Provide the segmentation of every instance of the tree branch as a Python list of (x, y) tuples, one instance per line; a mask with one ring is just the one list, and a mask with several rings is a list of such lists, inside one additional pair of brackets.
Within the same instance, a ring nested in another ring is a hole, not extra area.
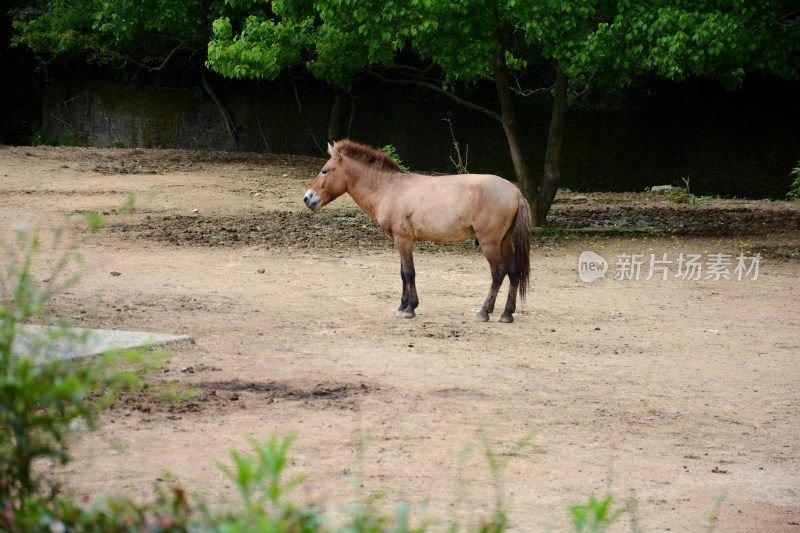
[(238, 137), (235, 126), (225, 106), (211, 86), (207, 79), (205, 68), (201, 68), (201, 81), (204, 88), (211, 98), (217, 107), (222, 117), (227, 129), (233, 140), (237, 149), (238, 149), (239, 145)]
[(510, 87), (511, 91), (520, 96), (525, 97), (529, 97), (535, 94), (552, 91), (555, 87), (555, 84), (548, 87), (542, 87), (535, 89), (522, 89), (521, 86), (514, 87)]
[(310, 124), (303, 113), (303, 109), (296, 84), (293, 79), (289, 76), (282, 76), (289, 81), (293, 88), (299, 114), (308, 129), (313, 141), (319, 150), (324, 154), (327, 152), (322, 148), (317, 139)]
[(169, 51), (159, 66), (155, 67), (139, 61), (132, 59), (128, 60), (133, 64), (149, 71), (160, 71), (164, 69), (171, 58), (176, 52), (184, 47), (186, 43), (181, 41), (178, 45)]
[(385, 82), (407, 85), (411, 85), (426, 88), (433, 91), (454, 101), (459, 104), (480, 112), (501, 123), (502, 119), (501, 115), (490, 109), (461, 98), (433, 83), (425, 81), (413, 79), (398, 79), (388, 78), (379, 73), (369, 70), (365, 72)]
[(575, 104), (587, 97), (593, 92), (595, 88), (594, 83), (599, 73), (595, 71), (583, 71), (578, 74), (587, 74), (589, 75), (586, 81), (583, 89), (575, 93), (569, 102), (568, 106), (571, 107)]

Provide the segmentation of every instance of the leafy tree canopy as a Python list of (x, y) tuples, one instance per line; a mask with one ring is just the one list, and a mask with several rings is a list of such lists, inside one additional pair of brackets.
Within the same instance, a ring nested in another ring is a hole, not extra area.
[(730, 89), (739, 87), (746, 73), (758, 73), (788, 79), (797, 78), (800, 71), (800, 11), (794, 3), (785, 1), (717, 0), (652, 1), (640, 3), (628, 0), (618, 0), (616, 14), (598, 25), (596, 31), (585, 40), (585, 55), (573, 55), (573, 70), (589, 68), (600, 72), (614, 72), (614, 82), (624, 84), (637, 74), (652, 73), (665, 78), (680, 81), (691, 75), (717, 79)]
[[(234, 15), (222, 0), (205, 1), (145, 0), (134, 2), (127, 0), (37, 0), (29, 7), (12, 12), (14, 33), (12, 46), (28, 46), (44, 61), (54, 57), (69, 57), (117, 67), (135, 66), (151, 70), (161, 70), (178, 56), (183, 64), (190, 63), (199, 54), (200, 59), (204, 59), (212, 21), (224, 14)], [(252, 5), (241, 8), (253, 9)]]
[(374, 65), (391, 65), (394, 57), (404, 46), (404, 38), (393, 26), (408, 16), (410, 10), (404, 2), (362, 2), (355, 0), (336, 1), (332, 0), (306, 1), (276, 0), (271, 3), (271, 15), (249, 16), (238, 33), (234, 33), (234, 26), (229, 18), (222, 18), (214, 22), (213, 37), (208, 48), (208, 68), (232, 78), (275, 79), (284, 68), (302, 64), (317, 78), (330, 81), (339, 86), (349, 89), (357, 72)]

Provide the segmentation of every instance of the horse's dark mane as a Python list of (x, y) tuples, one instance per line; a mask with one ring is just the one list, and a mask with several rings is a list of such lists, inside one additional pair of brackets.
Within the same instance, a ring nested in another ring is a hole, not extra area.
[(389, 154), (383, 151), (345, 139), (335, 142), (334, 146), (336, 150), (349, 157), (380, 170), (392, 172), (404, 172), (399, 164), (391, 158)]

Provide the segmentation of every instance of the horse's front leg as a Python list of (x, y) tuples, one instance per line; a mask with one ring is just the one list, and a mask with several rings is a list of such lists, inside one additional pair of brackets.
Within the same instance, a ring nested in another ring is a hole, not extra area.
[(401, 303), (398, 309), (397, 314), (398, 317), (402, 316), (403, 313), (408, 305), (409, 293), (408, 286), (406, 282), (406, 277), (405, 270), (401, 264), (400, 272), (401, 276), (402, 284), (402, 290)]
[(418, 305), (418, 298), (415, 283), (415, 274), (413, 258), (413, 240), (407, 239), (396, 239), (396, 243), (401, 257), (401, 277), (403, 285), (401, 304), (397, 312), (397, 316), (405, 318), (415, 318), (415, 310)]

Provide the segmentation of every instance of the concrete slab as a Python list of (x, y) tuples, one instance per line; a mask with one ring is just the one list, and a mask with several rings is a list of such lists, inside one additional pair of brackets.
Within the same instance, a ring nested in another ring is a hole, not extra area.
[(16, 336), (12, 352), (18, 355), (31, 357), (43, 360), (49, 358), (72, 359), (95, 356), (113, 349), (128, 349), (162, 347), (182, 343), (194, 344), (194, 339), (189, 335), (178, 335), (143, 332), (98, 329), (68, 328), (66, 335), (58, 335), (62, 328), (34, 325), (22, 325), (20, 333)]

